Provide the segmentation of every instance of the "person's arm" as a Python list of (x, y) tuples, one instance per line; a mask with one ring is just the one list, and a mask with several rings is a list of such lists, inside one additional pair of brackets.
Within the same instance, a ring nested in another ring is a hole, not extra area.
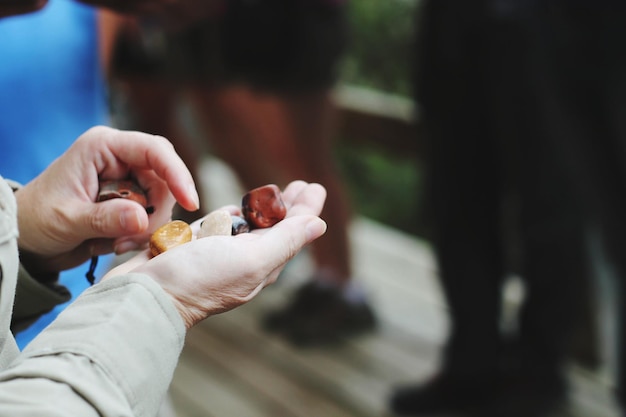
[(58, 282), (59, 274), (51, 274), (44, 276), (34, 277), (20, 264), (15, 292), (16, 293), (11, 322), (11, 329), (14, 334), (25, 329), (35, 322), (40, 316), (50, 311), (58, 305), (68, 302), (71, 298), (71, 294), (69, 290)]
[[(51, 310), (56, 306), (70, 300), (71, 296), (69, 290), (58, 283), (59, 273), (52, 273), (36, 276), (31, 275), (25, 266), (20, 263), (18, 273), (17, 280), (15, 301), (13, 305), (13, 313), (11, 317), (11, 331), (15, 333), (28, 327), (43, 314)], [(0, 180), (6, 182), (13, 192), (17, 191), (22, 185), (14, 181), (8, 179)]]
[(87, 290), (74, 302), (47, 328), (30, 343), (11, 366), (0, 372), (0, 409), (3, 415), (15, 417), (36, 415), (49, 416), (154, 416), (169, 385), (183, 344), (185, 329), (181, 318), (170, 299), (156, 283), (145, 275), (129, 274), (97, 284)]
[[(213, 236), (194, 240), (153, 257), (145, 251), (113, 270), (98, 284), (86, 291), (28, 346), (15, 364), (0, 374), (0, 406), (10, 406), (10, 415), (18, 417), (29, 415), (35, 407), (61, 415), (138, 416), (153, 416), (171, 380), (183, 342), (185, 330), (209, 316), (227, 311), (251, 300), (264, 287), (274, 282), (284, 265), (304, 247), (324, 233), (326, 224), (314, 214), (320, 211), (326, 194), (324, 189), (318, 185), (295, 182), (286, 189), (284, 195), (289, 208), (286, 219), (270, 228), (233, 236)], [(32, 388), (42, 394), (41, 398), (32, 395)]]
[[(261, 289), (275, 281), (286, 263), (304, 247), (325, 232), (325, 223), (318, 217), (325, 199), (325, 189), (319, 185), (295, 181), (282, 192), (288, 216), (273, 227), (233, 236), (214, 236), (194, 240), (151, 258), (146, 249), (128, 262), (109, 272), (103, 280), (86, 291), (18, 355), (8, 336), (8, 323), (0, 338), (0, 409), (13, 417), (38, 415), (81, 416), (150, 416), (154, 414), (169, 383), (183, 344), (185, 330), (209, 316), (227, 311), (251, 300)], [(84, 135), (43, 174), (16, 193), (20, 231), (19, 246), (38, 262), (40, 274), (79, 264), (94, 253), (103, 253), (122, 244), (142, 245), (154, 229), (169, 219), (175, 197), (188, 210), (198, 206), (190, 175), (170, 145), (149, 135), (99, 128)], [(121, 199), (94, 203), (100, 179), (123, 179), (130, 175), (146, 189), (149, 202), (157, 211), (149, 217), (139, 204)], [(6, 313), (7, 297), (13, 295), (7, 283), (14, 282), (18, 268), (7, 268), (6, 273), (14, 271), (15, 275), (3, 277), (0, 307)], [(15, 253), (15, 242), (6, 241), (7, 252), (0, 243), (0, 262), (3, 268), (7, 254)], [(16, 235), (13, 227), (7, 227), (7, 236)]]
[[(91, 255), (109, 252), (120, 244), (127, 249), (144, 245), (150, 232), (169, 219), (175, 199), (192, 211), (197, 205), (194, 186), (190, 174), (166, 139), (135, 132), (123, 132), (106, 128), (95, 128), (82, 135), (71, 148), (39, 177), (19, 190), (14, 187), (15, 199), (7, 184), (0, 184), (0, 339), (0, 410), (8, 415), (46, 415), (89, 416), (150, 415), (154, 400), (166, 389), (168, 378), (150, 367), (162, 361), (161, 371), (173, 368), (181, 346), (184, 329), (180, 316), (170, 300), (154, 282), (144, 276), (140, 284), (133, 283), (131, 277), (96, 286), (87, 292), (20, 354), (8, 328), (13, 308), (17, 321), (48, 307), (49, 295), (37, 284), (54, 282), (58, 271), (80, 264)], [(131, 177), (146, 188), (150, 205), (155, 206), (156, 214), (148, 216), (144, 208), (131, 201), (94, 203), (101, 179), (122, 179)], [(156, 379), (140, 390), (135, 382), (141, 376), (132, 371), (137, 364)], [(18, 274), (24, 279), (30, 292), (17, 294), (17, 303), (12, 305)], [(27, 261), (19, 265), (16, 218), (22, 218), (19, 233), (19, 255)], [(156, 360), (150, 366), (145, 363), (150, 357)], [(146, 400), (139, 393), (154, 394)], [(126, 214), (131, 220), (123, 222)]]

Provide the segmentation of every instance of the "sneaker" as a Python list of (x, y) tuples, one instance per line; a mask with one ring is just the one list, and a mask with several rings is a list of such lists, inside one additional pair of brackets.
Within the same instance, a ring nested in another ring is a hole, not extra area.
[(286, 308), (271, 313), (263, 320), (263, 325), (266, 330), (283, 335), (293, 344), (300, 347), (319, 345), (336, 344), (349, 337), (365, 333), (374, 329), (377, 324), (373, 312), (367, 303), (363, 301), (356, 302), (347, 300), (339, 289), (313, 281), (306, 284), (297, 291), (293, 300)]

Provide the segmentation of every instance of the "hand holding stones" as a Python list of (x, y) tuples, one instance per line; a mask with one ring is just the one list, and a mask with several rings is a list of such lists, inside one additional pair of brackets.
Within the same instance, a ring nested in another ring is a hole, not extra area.
[[(243, 196), (241, 209), (243, 217), (233, 215), (228, 211), (223, 209), (214, 211), (205, 217), (200, 226), (200, 230), (196, 237), (201, 238), (219, 235), (236, 235), (240, 233), (246, 233), (253, 229), (271, 227), (285, 218), (287, 210), (281, 196), (280, 189), (275, 185), (271, 184), (256, 188), (248, 192)], [(187, 223), (178, 220), (166, 224), (156, 231), (150, 239), (150, 247), (152, 255), (155, 256), (175, 246), (188, 242), (193, 239), (191, 228)]]

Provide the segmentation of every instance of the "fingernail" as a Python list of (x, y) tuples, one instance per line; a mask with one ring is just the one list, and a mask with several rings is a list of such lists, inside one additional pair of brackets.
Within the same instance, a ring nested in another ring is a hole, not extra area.
[(307, 241), (308, 243), (318, 238), (324, 234), (327, 228), (327, 224), (323, 220), (319, 218), (315, 218), (307, 223), (305, 230)]
[(119, 219), (122, 230), (128, 230), (135, 231), (142, 228), (142, 218), (136, 210), (125, 210), (120, 213)]
[(200, 208), (200, 201), (198, 193), (196, 188), (194, 184), (190, 184), (188, 187), (190, 193), (194, 202), (196, 210)]

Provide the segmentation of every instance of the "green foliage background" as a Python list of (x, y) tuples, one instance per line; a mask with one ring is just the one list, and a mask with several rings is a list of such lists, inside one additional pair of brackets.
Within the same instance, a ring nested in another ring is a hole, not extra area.
[(342, 74), (344, 81), (353, 84), (361, 85), (396, 94), (409, 95), (410, 89), (410, 72), (415, 12), (418, 3), (414, 0), (351, 0), (349, 4), (349, 21), (351, 33), (349, 49), (344, 60)]
[[(413, 64), (412, 57), (414, 23), (419, 4), (416, 0), (349, 0), (349, 18), (351, 34), (350, 45), (343, 62), (341, 77), (342, 82), (409, 97), (411, 90), (410, 70)], [(421, 180), (419, 161), (414, 158), (404, 158), (396, 154), (386, 154), (378, 148), (349, 145), (340, 140), (337, 149), (337, 159), (349, 189), (354, 206), (359, 214), (415, 235), (421, 235), (418, 217)]]

